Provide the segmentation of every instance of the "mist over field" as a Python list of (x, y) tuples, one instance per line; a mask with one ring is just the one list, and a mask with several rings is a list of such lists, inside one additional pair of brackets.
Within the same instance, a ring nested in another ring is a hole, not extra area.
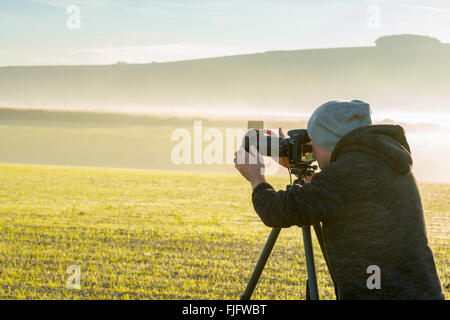
[(174, 170), (215, 171), (235, 172), (231, 164), (174, 165), (170, 159), (171, 150), (176, 144), (170, 137), (178, 127), (192, 130), (194, 119), (205, 119), (205, 131), (209, 127), (220, 127), (223, 133), (226, 127), (245, 129), (247, 120), (266, 120), (266, 128), (301, 128), (315, 108), (326, 101), (334, 99), (361, 99), (371, 104), (374, 123), (395, 123), (404, 126), (412, 151), (415, 175), (419, 181), (450, 182), (450, 45), (440, 43), (437, 39), (422, 36), (404, 35), (379, 38), (373, 47), (341, 48), (281, 51), (162, 63), (89, 66), (0, 67), (0, 106), (11, 108), (95, 111), (95, 113), (56, 113), (36, 111), (15, 112), (3, 108), (0, 113), (0, 162), (87, 165)]
[[(193, 164), (193, 155), (190, 156), (191, 164), (174, 164), (172, 160), (172, 150), (181, 142), (171, 138), (175, 131), (181, 129), (186, 129), (194, 140), (194, 120), (200, 117), (183, 118), (98, 112), (30, 110), (10, 109), (0, 109), (0, 162), (110, 167), (186, 171), (235, 172), (233, 162), (226, 159), (232, 159), (234, 151), (238, 148), (241, 139), (235, 139), (233, 144), (228, 147), (226, 137), (226, 130), (241, 130), (242, 133), (246, 131), (247, 121), (243, 119), (218, 120), (202, 119), (202, 135), (210, 129), (217, 130), (222, 134), (222, 144), (223, 152), (221, 164)], [(422, 124), (400, 123), (389, 120), (385, 120), (378, 123), (397, 123), (405, 128), (412, 152), (414, 164), (414, 172), (418, 181), (450, 182), (448, 159), (450, 150), (449, 130), (434, 124)], [(281, 126), (286, 133), (289, 129), (306, 128), (306, 120), (284, 120), (274, 119), (265, 122), (266, 128), (275, 129)], [(214, 142), (205, 141), (203, 135), (203, 151)], [(288, 173), (280, 167), (278, 174)], [(189, 151), (193, 153), (193, 145)]]

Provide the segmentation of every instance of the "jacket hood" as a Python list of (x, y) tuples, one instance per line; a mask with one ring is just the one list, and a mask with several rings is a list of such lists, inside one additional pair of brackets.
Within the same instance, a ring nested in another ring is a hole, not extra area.
[(404, 129), (398, 125), (368, 125), (353, 130), (342, 137), (337, 144), (331, 155), (330, 162), (334, 161), (343, 154), (351, 152), (362, 152), (367, 153), (385, 161), (392, 169), (400, 174), (407, 174), (411, 171), (412, 163), (411, 151), (405, 135)]

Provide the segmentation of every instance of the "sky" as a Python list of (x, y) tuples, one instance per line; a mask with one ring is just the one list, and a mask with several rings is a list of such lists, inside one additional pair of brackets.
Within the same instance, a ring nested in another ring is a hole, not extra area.
[(62, 65), (111, 64), (119, 61), (133, 63), (163, 62), (279, 50), (360, 46), (373, 46), (376, 39), (384, 35), (409, 33), (433, 36), (446, 43), (450, 43), (450, 2), (446, 0), (415, 1), (391, 0), (348, 0), (344, 1), (326, 0), (307, 1), (295, 0), (202, 0), (58, 0), (0, 0), (0, 66), (21, 65)]

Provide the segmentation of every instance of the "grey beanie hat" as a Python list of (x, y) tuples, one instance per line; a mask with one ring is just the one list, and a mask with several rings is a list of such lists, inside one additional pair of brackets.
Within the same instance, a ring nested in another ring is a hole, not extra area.
[(369, 104), (359, 100), (353, 100), (349, 102), (345, 101), (338, 101), (334, 100), (325, 103), (318, 107), (313, 113), (308, 122), (307, 127), (308, 134), (312, 141), (321, 147), (332, 152), (334, 148), (342, 136), (359, 127), (370, 125), (372, 124), (371, 115), (371, 109)]

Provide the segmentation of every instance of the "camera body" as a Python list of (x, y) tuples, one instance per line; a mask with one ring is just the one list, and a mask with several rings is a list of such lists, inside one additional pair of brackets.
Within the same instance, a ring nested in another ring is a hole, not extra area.
[(309, 160), (313, 160), (313, 151), (312, 147), (311, 140), (308, 135), (306, 129), (295, 129), (287, 132), (289, 138), (280, 137), (280, 157), (287, 157), (290, 165), (295, 166), (302, 162)]
[(308, 166), (315, 161), (312, 151), (313, 151), (311, 142), (306, 129), (296, 129), (288, 131), (288, 137), (283, 137), (266, 135), (264, 131), (259, 129), (250, 129), (244, 137), (243, 146), (248, 153), (251, 145), (255, 145), (256, 148), (261, 155), (277, 158), (287, 158), (289, 165), (292, 169), (301, 168)]

